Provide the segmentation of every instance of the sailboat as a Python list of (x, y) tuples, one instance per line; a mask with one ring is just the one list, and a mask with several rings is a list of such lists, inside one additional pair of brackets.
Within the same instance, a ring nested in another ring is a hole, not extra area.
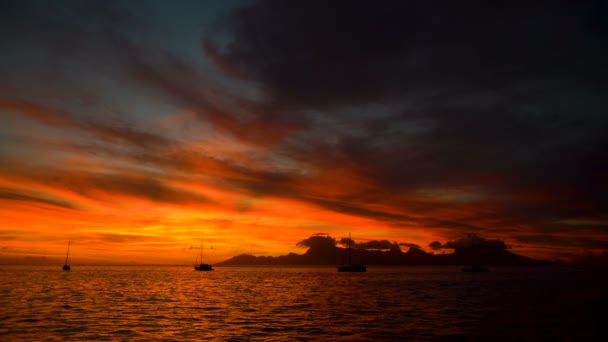
[(65, 271), (68, 271), (72, 268), (68, 265), (68, 261), (69, 251), (70, 241), (68, 241), (68, 247), (66, 255), (65, 263), (63, 267), (61, 268)]
[(194, 269), (197, 271), (213, 271), (212, 265), (203, 263), (202, 261), (203, 247), (203, 242), (201, 242), (200, 265), (196, 265), (196, 259), (195, 262)]
[(352, 264), (351, 261), (351, 256), (352, 252), (351, 245), (351, 241), (350, 232), (349, 235), (347, 253), (348, 264), (338, 266), (337, 271), (340, 272), (366, 272), (366, 266), (362, 264)]

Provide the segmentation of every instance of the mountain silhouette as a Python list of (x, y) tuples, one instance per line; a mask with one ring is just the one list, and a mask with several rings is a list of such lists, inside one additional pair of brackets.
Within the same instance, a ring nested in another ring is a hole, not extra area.
[[(469, 246), (455, 249), (453, 253), (447, 254), (430, 254), (419, 248), (412, 247), (405, 253), (396, 247), (389, 250), (375, 250), (353, 249), (351, 256), (353, 262), (371, 265), (384, 265), (388, 266), (407, 265), (462, 265), (481, 264), (489, 266), (531, 266), (554, 265), (554, 263), (530, 258), (513, 253), (503, 248), (488, 246)], [(270, 256), (257, 256), (243, 254), (215, 264), (217, 266), (276, 266), (333, 265), (345, 263), (346, 249), (335, 246), (323, 246), (312, 246), (302, 255), (293, 253), (286, 255), (274, 257)]]

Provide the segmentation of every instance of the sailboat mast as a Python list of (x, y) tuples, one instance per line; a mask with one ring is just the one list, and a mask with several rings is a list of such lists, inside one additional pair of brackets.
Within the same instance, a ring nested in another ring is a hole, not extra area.
[(202, 259), (203, 261), (202, 257), (203, 253), (203, 250), (204, 244), (202, 239), (201, 244), (201, 256), (200, 254), (201, 261), (200, 261), (202, 265)]
[(349, 232), (348, 249), (348, 263), (350, 266), (351, 262), (351, 233)]
[(69, 253), (70, 241), (68, 241), (68, 247), (66, 255), (65, 264), (66, 266), (67, 264)]

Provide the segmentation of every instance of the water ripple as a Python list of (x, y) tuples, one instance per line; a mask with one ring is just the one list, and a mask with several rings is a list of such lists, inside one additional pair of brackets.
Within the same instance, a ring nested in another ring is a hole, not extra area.
[(603, 309), (608, 303), (604, 290), (607, 283), (605, 275), (575, 272), (568, 270), (500, 269), (481, 276), (464, 274), (455, 268), (399, 268), (371, 270), (363, 274), (339, 274), (332, 268), (221, 268), (209, 273), (194, 272), (188, 267), (76, 267), (69, 273), (54, 268), (2, 266), (0, 274), (0, 341), (118, 340), (131, 341), (167, 340), (172, 341), (215, 340), (232, 341), (305, 341), (452, 340), (484, 340), (490, 337), (528, 339), (553, 336), (557, 338), (594, 336), (603, 324), (601, 319), (591, 314), (590, 308)]

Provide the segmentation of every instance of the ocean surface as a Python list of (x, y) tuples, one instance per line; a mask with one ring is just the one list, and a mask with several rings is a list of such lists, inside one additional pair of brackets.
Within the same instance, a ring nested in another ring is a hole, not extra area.
[(66, 272), (59, 266), (0, 266), (0, 341), (200, 341), (204, 340), (241, 341), (484, 341), (490, 340), (569, 341), (580, 338), (597, 340), (607, 336), (608, 276), (606, 272), (568, 268), (491, 268), (489, 273), (463, 273), (459, 267), (402, 267), (394, 268), (368, 267), (368, 273), (338, 273), (335, 268), (218, 267), (212, 272), (197, 272), (185, 266), (72, 266), (72, 271)]

